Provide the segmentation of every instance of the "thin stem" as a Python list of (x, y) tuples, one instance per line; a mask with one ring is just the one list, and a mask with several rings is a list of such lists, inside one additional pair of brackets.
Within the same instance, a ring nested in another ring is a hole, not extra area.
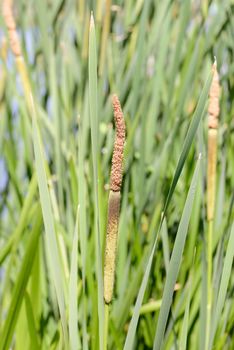
[(208, 227), (207, 248), (207, 312), (206, 333), (206, 342), (205, 349), (208, 350), (210, 334), (211, 316), (212, 296), (212, 247), (213, 227), (213, 220), (209, 220), (208, 223)]
[(105, 303), (105, 312), (104, 329), (104, 350), (107, 350), (108, 340), (108, 332), (109, 316), (109, 304)]

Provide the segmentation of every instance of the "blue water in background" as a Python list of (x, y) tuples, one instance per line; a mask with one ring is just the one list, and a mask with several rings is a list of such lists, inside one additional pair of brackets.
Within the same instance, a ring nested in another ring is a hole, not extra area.
[(0, 195), (5, 188), (8, 180), (8, 174), (6, 170), (5, 163), (4, 159), (1, 156), (0, 159)]

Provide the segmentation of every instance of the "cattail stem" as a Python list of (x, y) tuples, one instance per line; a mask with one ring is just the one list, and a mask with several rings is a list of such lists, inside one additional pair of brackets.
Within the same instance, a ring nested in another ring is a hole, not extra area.
[(216, 174), (217, 152), (217, 138), (218, 134), (217, 129), (213, 129), (209, 128), (208, 133), (208, 155), (207, 176), (207, 220), (210, 221), (214, 219), (215, 201), (216, 178)]
[(213, 227), (213, 220), (209, 220), (211, 221), (208, 221), (208, 226), (207, 247), (207, 309), (206, 330), (206, 344), (205, 349), (208, 350), (209, 342), (211, 319), (212, 299), (212, 264), (212, 247)]
[(105, 350), (109, 347), (107, 346), (108, 344), (108, 330), (109, 314), (109, 304), (105, 303), (105, 321), (104, 336), (104, 343), (103, 347), (104, 349)]
[(216, 61), (215, 61), (212, 68), (213, 70), (213, 78), (212, 83), (210, 89), (209, 98), (210, 96), (208, 112), (208, 148), (207, 171), (207, 218), (208, 224), (207, 247), (207, 311), (206, 332), (206, 336), (205, 349), (208, 350), (209, 346), (209, 340), (211, 319), (212, 299), (212, 250), (213, 226), (215, 207), (216, 179), (217, 153), (218, 130), (219, 104), (219, 95), (220, 91), (219, 80), (217, 69)]
[(109, 304), (112, 300), (114, 284), (115, 269), (116, 255), (117, 244), (118, 230), (119, 219), (120, 205), (120, 192), (122, 180), (122, 170), (123, 156), (125, 137), (125, 125), (123, 115), (118, 97), (114, 94), (112, 101), (113, 105), (116, 128), (116, 135), (112, 160), (111, 178), (110, 185), (110, 190), (108, 206), (108, 219), (107, 226), (106, 247), (105, 252), (104, 275), (104, 299), (106, 304)]

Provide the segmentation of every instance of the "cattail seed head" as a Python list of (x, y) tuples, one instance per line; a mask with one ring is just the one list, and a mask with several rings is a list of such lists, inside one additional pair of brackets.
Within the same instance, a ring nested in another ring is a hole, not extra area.
[(13, 53), (16, 57), (20, 57), (21, 55), (21, 48), (19, 39), (18, 34), (16, 30), (16, 25), (15, 20), (13, 15), (12, 4), (12, 0), (4, 0), (3, 2), (2, 9), (2, 13), (8, 30), (10, 43)]
[(122, 180), (122, 172), (123, 156), (125, 137), (125, 126), (123, 114), (118, 97), (116, 96), (118, 95), (113, 95), (112, 100), (116, 129), (116, 134), (113, 153), (112, 162), (111, 174), (110, 187), (112, 191), (120, 191)]
[(217, 70), (217, 66), (216, 61), (215, 61), (212, 68), (213, 73), (213, 77), (210, 89), (209, 96), (210, 97), (209, 102), (208, 111), (209, 115), (208, 120), (208, 127), (213, 129), (217, 129), (218, 125), (219, 107), (220, 86), (219, 83), (219, 76)]
[(208, 221), (213, 220), (214, 216), (215, 203), (216, 181), (216, 174), (217, 152), (218, 125), (219, 109), (219, 102), (220, 92), (219, 77), (218, 75), (216, 61), (215, 61), (212, 68), (213, 73), (213, 77), (210, 89), (209, 96), (208, 119), (208, 148), (207, 171), (207, 217)]
[(113, 94), (112, 102), (114, 111), (114, 115), (116, 128), (116, 134), (113, 153), (111, 173), (110, 190), (108, 206), (108, 219), (107, 226), (106, 247), (105, 252), (104, 275), (104, 299), (106, 304), (110, 303), (112, 299), (114, 286), (115, 269), (116, 259), (117, 242), (118, 232), (119, 217), (120, 207), (120, 192), (122, 180), (122, 168), (124, 147), (125, 137), (125, 126), (124, 119), (119, 100), (117, 96)]

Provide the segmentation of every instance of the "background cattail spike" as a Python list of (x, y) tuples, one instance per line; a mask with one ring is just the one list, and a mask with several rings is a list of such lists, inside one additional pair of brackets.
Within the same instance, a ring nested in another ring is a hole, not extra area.
[(213, 77), (212, 82), (210, 88), (209, 96), (208, 119), (208, 148), (207, 171), (207, 219), (208, 223), (207, 242), (207, 307), (206, 314), (207, 312), (206, 328), (205, 349), (208, 350), (209, 344), (209, 340), (211, 325), (211, 312), (213, 295), (212, 288), (212, 282), (213, 248), (213, 226), (215, 206), (216, 182), (216, 175), (217, 153), (218, 128), (219, 106), (219, 97), (220, 93), (219, 78), (217, 71), (216, 59), (212, 67)]
[(218, 77), (216, 59), (212, 67), (213, 74), (213, 78), (210, 89), (209, 96), (208, 119), (208, 154), (207, 177), (207, 215), (208, 221), (212, 220), (214, 215), (215, 200), (216, 176), (217, 151), (217, 134), (219, 111), (219, 98), (220, 94), (219, 75)]
[(217, 129), (218, 125), (219, 107), (220, 86), (219, 83), (219, 76), (217, 70), (217, 66), (216, 59), (212, 67), (213, 75), (213, 77), (210, 89), (209, 96), (210, 97), (208, 109), (208, 115), (209, 113), (208, 120), (208, 127), (212, 129)]
[(8, 30), (10, 43), (13, 54), (17, 57), (18, 57), (22, 56), (21, 52), (21, 48), (19, 39), (18, 34), (16, 29), (16, 25), (15, 20), (13, 14), (12, 4), (12, 0), (4, 0), (3, 2), (2, 9), (2, 13)]

